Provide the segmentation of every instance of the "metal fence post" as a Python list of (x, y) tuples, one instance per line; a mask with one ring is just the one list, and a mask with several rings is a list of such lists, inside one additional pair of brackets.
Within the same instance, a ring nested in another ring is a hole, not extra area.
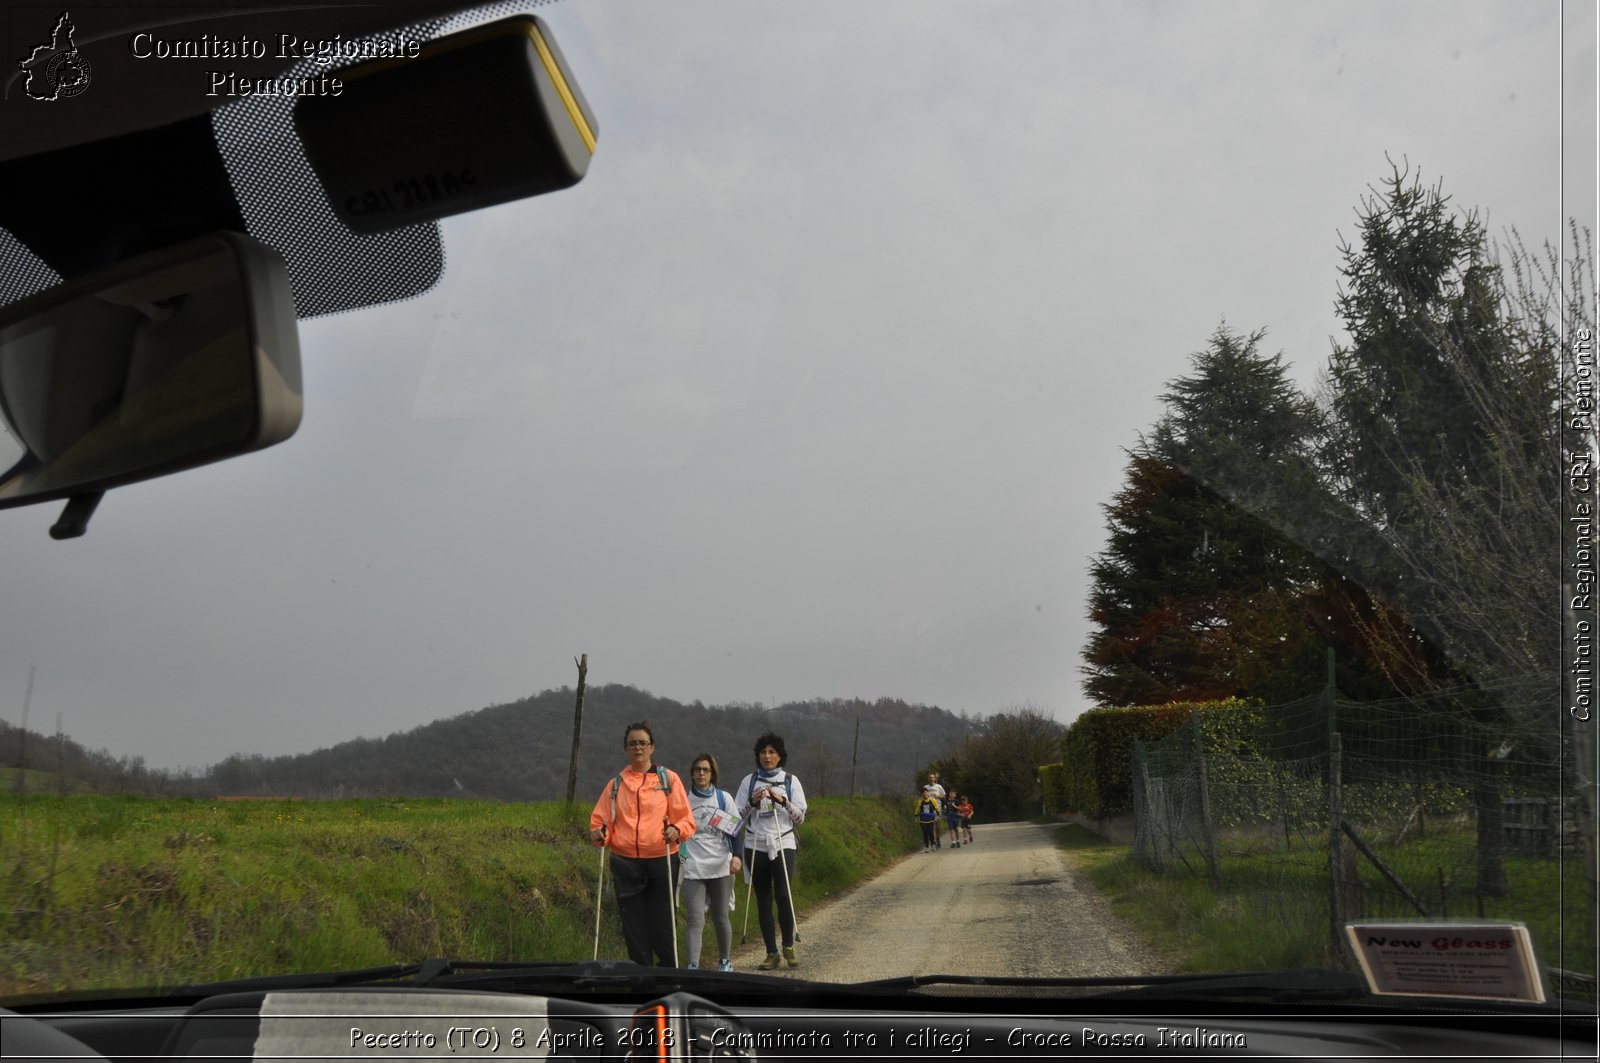
[(1329, 810), (1330, 824), (1328, 874), (1331, 943), (1337, 956), (1340, 948), (1343, 921), (1343, 860), (1341, 835), (1342, 813), (1342, 760), (1341, 736), (1335, 731), (1329, 737)]
[(1193, 729), (1198, 772), (1200, 809), (1208, 874), (1213, 890), (1219, 890), (1221, 886), (1209, 797), (1207, 768), (1203, 740), (1199, 722), (1198, 707), (1191, 710), (1191, 722)]
[(1328, 740), (1329, 831), (1328, 878), (1330, 922), (1330, 942), (1336, 956), (1340, 954), (1342, 929), (1344, 920), (1343, 897), (1342, 788), (1342, 752), (1341, 737), (1337, 729), (1336, 655), (1330, 646), (1327, 652), (1327, 682), (1323, 693), (1329, 729)]

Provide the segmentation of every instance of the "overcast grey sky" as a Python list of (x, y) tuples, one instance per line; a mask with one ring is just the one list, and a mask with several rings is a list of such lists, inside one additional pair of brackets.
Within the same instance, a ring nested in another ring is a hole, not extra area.
[(1387, 174), (1386, 153), (1534, 244), (1557, 235), (1566, 214), (1594, 221), (1594, 11), (1561, 2), (1455, 0), (931, 3), (566, 3), (542, 9), (601, 123), (590, 176), (574, 190), (446, 221), (448, 275), (436, 291), (404, 304), (302, 323), (307, 418), (294, 440), (251, 457), (111, 492), (82, 541), (50, 542), (54, 505), (0, 513), (11, 594), (0, 624), (0, 717), (17, 723), (29, 665), (38, 666), (31, 723), (162, 766), (207, 765), (234, 751), (279, 754), (390, 732), (575, 681), (574, 655), (590, 654), (592, 683), (630, 683), (685, 702), (893, 696), (981, 714), (1028, 702), (1067, 720), (1087, 706), (1079, 686), (1090, 557), (1103, 547), (1102, 505), (1123, 481), (1125, 451), (1162, 411), (1157, 396), (1224, 320), (1241, 331), (1262, 327), (1308, 387), (1331, 347), (1340, 233), (1353, 238), (1357, 200)]

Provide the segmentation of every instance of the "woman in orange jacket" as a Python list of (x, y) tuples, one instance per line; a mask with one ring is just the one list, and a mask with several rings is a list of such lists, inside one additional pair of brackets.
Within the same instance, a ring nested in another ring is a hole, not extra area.
[(659, 966), (676, 966), (676, 930), (673, 884), (676, 880), (679, 842), (694, 834), (696, 827), (683, 783), (676, 773), (653, 764), (654, 739), (649, 723), (641, 721), (627, 725), (623, 744), (629, 763), (603, 790), (591, 814), (590, 840), (610, 850), (610, 867), (629, 958), (636, 963), (650, 966), (652, 951)]

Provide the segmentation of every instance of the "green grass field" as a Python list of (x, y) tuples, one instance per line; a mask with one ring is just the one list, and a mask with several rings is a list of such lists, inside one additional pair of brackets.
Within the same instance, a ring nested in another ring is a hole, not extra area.
[[(1219, 853), (1220, 890), (1213, 890), (1203, 869), (1158, 875), (1132, 861), (1128, 847), (1110, 844), (1080, 826), (1059, 830), (1058, 842), (1111, 900), (1115, 909), (1152, 945), (1176, 957), (1178, 971), (1266, 970), (1347, 965), (1347, 956), (1331, 947), (1329, 928), (1327, 851), (1310, 848), (1295, 852)], [(1593, 975), (1592, 918), (1581, 856), (1560, 861), (1507, 854), (1503, 859), (1510, 892), (1506, 898), (1483, 898), (1481, 918), (1522, 922), (1528, 926), (1540, 965)], [(1477, 896), (1470, 891), (1472, 836), (1464, 831), (1405, 843), (1386, 852), (1383, 858), (1407, 880), (1424, 905), (1455, 920), (1480, 919)], [(1418, 912), (1403, 910), (1393, 889), (1365, 859), (1357, 862), (1364, 895), (1382, 918), (1420, 919)]]
[[(6, 794), (0, 805), (0, 996), (104, 988), (156, 987), (282, 973), (355, 968), (439, 957), (480, 960), (578, 960), (592, 957), (598, 851), (586, 841), (588, 806), (570, 814), (561, 803), (511, 804), (425, 800), (219, 802), (91, 795)], [(802, 833), (795, 902), (800, 909), (871, 875), (913, 846), (915, 828), (898, 801), (816, 799)], [(605, 959), (625, 956), (613, 903), (607, 899), (599, 954)]]
[[(22, 769), (8, 766), (0, 768), (0, 793), (13, 794), (20, 789), (29, 794), (50, 793), (59, 792), (62, 784), (58, 776), (52, 772), (35, 769)], [(81, 789), (81, 784), (73, 783), (73, 790)]]

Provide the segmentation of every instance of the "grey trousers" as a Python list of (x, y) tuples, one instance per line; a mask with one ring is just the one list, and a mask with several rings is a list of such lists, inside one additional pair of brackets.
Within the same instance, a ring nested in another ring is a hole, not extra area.
[(681, 895), (687, 922), (685, 940), (687, 961), (697, 961), (701, 952), (706, 914), (708, 904), (717, 941), (719, 959), (731, 958), (732, 933), (729, 904), (735, 879), (732, 874), (714, 879), (683, 879)]

